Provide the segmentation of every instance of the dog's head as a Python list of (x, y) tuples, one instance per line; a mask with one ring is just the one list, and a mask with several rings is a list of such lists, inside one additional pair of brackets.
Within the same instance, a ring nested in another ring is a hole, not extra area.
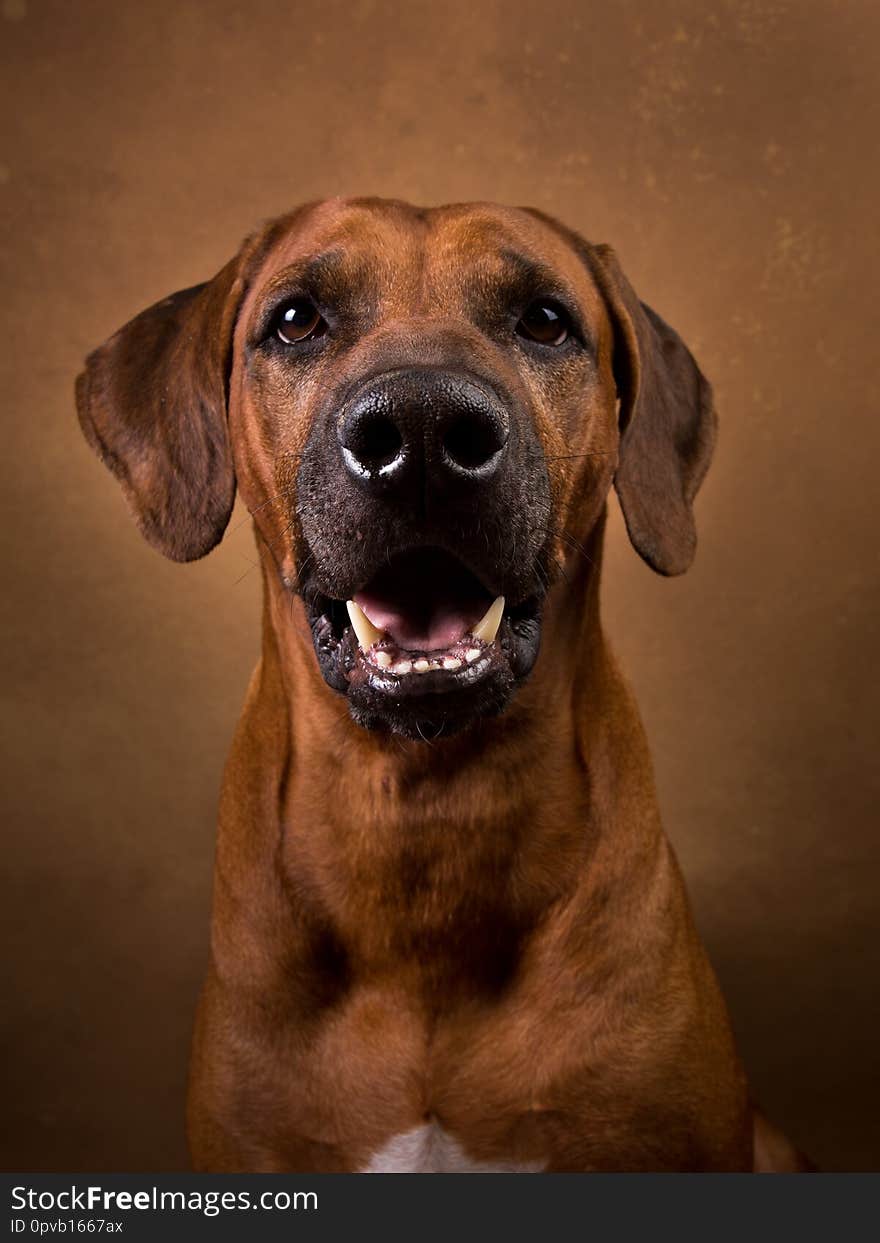
[(381, 200), (333, 201), (305, 206), (260, 230), (211, 282), (173, 295), (142, 313), (91, 355), (77, 386), (79, 416), (86, 437), (121, 483), (145, 536), (167, 556), (184, 561), (205, 555), (224, 534), (237, 484), (286, 590), (302, 599), (321, 673), (331, 689), (347, 696), (355, 721), (413, 736), (435, 736), (502, 709), (537, 657), (545, 592), (595, 526), (614, 483), (633, 544), (654, 570), (675, 575), (689, 567), (696, 544), (691, 503), (710, 460), (715, 429), (710, 389), (682, 341), (632, 290), (609, 247), (591, 245), (542, 213), (480, 204), (423, 209)]

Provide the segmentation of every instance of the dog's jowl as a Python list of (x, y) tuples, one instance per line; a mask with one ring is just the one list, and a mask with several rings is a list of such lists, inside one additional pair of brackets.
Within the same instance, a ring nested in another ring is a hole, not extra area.
[(723, 1002), (693, 926), (679, 872), (659, 821), (649, 756), (636, 708), (601, 629), (598, 592), (605, 507), (614, 488), (635, 550), (662, 575), (686, 571), (696, 550), (692, 501), (709, 464), (716, 430), (710, 388), (684, 343), (633, 291), (609, 247), (591, 244), (544, 214), (483, 204), (420, 209), (388, 200), (337, 200), (306, 205), (256, 231), (211, 282), (174, 294), (137, 316), (89, 358), (76, 390), (84, 435), (120, 482), (144, 536), (178, 561), (204, 556), (223, 536), (237, 489), (253, 517), (265, 592), (263, 647), (227, 765), (221, 801), (210, 963), (195, 1027), (187, 1117), (195, 1167), (217, 1171), (487, 1170), (520, 1171), (797, 1169), (800, 1158), (752, 1109)]

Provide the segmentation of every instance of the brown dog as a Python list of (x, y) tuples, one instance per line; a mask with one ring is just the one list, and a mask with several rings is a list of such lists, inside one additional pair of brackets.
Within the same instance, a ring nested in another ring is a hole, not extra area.
[(716, 429), (709, 386), (679, 336), (635, 296), (609, 247), (592, 245), (539, 212), (475, 205), (420, 210), (396, 201), (335, 201), (305, 206), (260, 230), (211, 282), (176, 294), (139, 315), (90, 357), (76, 393), (85, 436), (120, 481), (146, 538), (177, 561), (202, 557), (222, 538), (237, 487), (254, 519), (265, 591), (263, 650), (225, 772), (217, 850), (211, 962), (195, 1029), (189, 1108), (191, 1150), (198, 1169), (227, 1171), (482, 1170), (733, 1170), (801, 1168), (793, 1148), (752, 1112), (722, 998), (694, 929), (676, 862), (659, 823), (650, 760), (636, 707), (608, 649), (599, 620), (598, 584), (606, 498), (613, 483), (636, 551), (663, 575), (686, 571), (696, 550), (691, 503), (710, 461)]

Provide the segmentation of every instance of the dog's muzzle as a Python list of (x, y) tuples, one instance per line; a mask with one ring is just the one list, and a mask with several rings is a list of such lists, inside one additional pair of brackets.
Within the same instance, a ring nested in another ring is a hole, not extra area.
[(386, 371), (365, 379), (314, 427), (298, 476), (299, 516), (311, 566), (302, 585), (321, 669), (329, 685), (347, 695), (355, 719), (368, 727), (385, 726), (413, 736), (453, 732), (475, 717), (503, 709), (515, 684), (531, 670), (538, 648), (549, 489), (543, 455), (530, 421), (489, 381), (457, 371), (415, 368)]

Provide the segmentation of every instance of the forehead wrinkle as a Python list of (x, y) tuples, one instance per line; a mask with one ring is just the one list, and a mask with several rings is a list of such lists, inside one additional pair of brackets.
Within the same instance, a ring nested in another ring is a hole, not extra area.
[(341, 270), (346, 264), (346, 254), (340, 247), (312, 256), (307, 256), (288, 264), (272, 276), (262, 290), (263, 296), (271, 296), (277, 292), (282, 292), (291, 287), (300, 286), (305, 290), (322, 285), (330, 284), (339, 278)]
[(512, 293), (519, 293), (525, 296), (543, 294), (559, 296), (578, 305), (578, 299), (574, 290), (564, 276), (548, 264), (528, 254), (505, 248), (488, 257), (489, 261), (478, 265), (476, 275), (489, 283), (494, 283)]
[(528, 257), (532, 262), (545, 263), (558, 273), (564, 270), (579, 270), (584, 266), (577, 250), (577, 235), (551, 218), (533, 209), (500, 208), (496, 205), (474, 204), (436, 210), (445, 213), (445, 226), (461, 247), (484, 253), (506, 249)]
[(370, 281), (372, 295), (389, 312), (400, 312), (422, 301), (424, 288), (423, 273), (427, 212), (399, 202), (366, 199), (345, 201), (341, 213), (327, 237), (351, 255), (361, 258), (363, 269)]
[(476, 266), (492, 260), (497, 251), (500, 231), (495, 221), (471, 217), (464, 207), (450, 206), (430, 210), (424, 222), (419, 255), (419, 302), (424, 312), (458, 303), (471, 280)]
[(500, 216), (490, 206), (476, 205), (472, 208), (463, 206), (437, 209), (438, 215), (433, 222), (431, 248), (437, 264), (448, 264), (450, 271), (472, 273), (479, 269), (487, 282), (544, 285), (567, 293), (569, 297), (576, 298), (575, 287), (565, 274), (571, 256), (560, 246), (559, 241), (548, 229), (519, 211), (509, 211), (510, 218)]
[(367, 205), (345, 200), (329, 200), (312, 206), (304, 225), (289, 217), (278, 222), (283, 228), (268, 266), (279, 271), (283, 265), (285, 270), (337, 252), (343, 259), (363, 257), (365, 263), (379, 266), (388, 247), (388, 235), (400, 232), (397, 220)]

